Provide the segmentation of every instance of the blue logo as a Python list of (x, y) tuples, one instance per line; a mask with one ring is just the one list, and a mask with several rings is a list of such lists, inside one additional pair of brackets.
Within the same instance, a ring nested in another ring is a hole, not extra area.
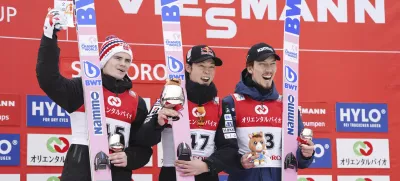
[(98, 46), (96, 45), (90, 45), (82, 44), (81, 47), (83, 50), (91, 52), (89, 51), (98, 51)]
[(320, 138), (318, 139), (313, 139), (315, 149), (314, 159), (312, 163), (309, 167), (310, 168), (332, 168), (332, 153), (331, 148), (332, 150), (330, 139), (324, 138)]
[(286, 51), (284, 51), (286, 55), (292, 58), (293, 58), (297, 59), (298, 57), (298, 53), (290, 51), (286, 49), (284, 50)]
[(178, 48), (182, 46), (181, 41), (179, 40), (172, 40), (172, 41), (167, 39), (166, 41), (166, 45), (170, 47), (173, 47)]
[(297, 91), (297, 85), (291, 84), (292, 83), (296, 83), (298, 79), (297, 73), (291, 68), (290, 67), (286, 65), (285, 68), (284, 73), (286, 81), (290, 82), (291, 83), (286, 83), (285, 81), (284, 85), (285, 89), (294, 90), (292, 91)]
[(99, 76), (101, 72), (99, 67), (95, 65), (88, 61), (84, 61), (84, 71), (85, 75), (89, 78), (97, 78)]
[(388, 111), (387, 104), (382, 104), (370, 103), (372, 104), (364, 103), (336, 103), (336, 127), (338, 132), (383, 132), (388, 133)]
[(287, 134), (294, 135), (295, 115), (295, 106), (294, 101), (295, 103), (295, 97), (289, 94), (288, 97), (288, 111)]
[(180, 13), (179, 6), (175, 5), (167, 6), (168, 5), (176, 2), (179, 0), (161, 0), (161, 13), (162, 21), (165, 22), (180, 22)]
[[(80, 1), (75, 1), (76, 3), (76, 13), (78, 27), (80, 25), (96, 25), (96, 15), (95, 10), (91, 7), (94, 7), (94, 0), (78, 0)], [(83, 8), (86, 7), (88, 8)], [(90, 7), (87, 7), (88, 6)]]
[(101, 113), (100, 99), (100, 95), (98, 92), (94, 91), (90, 93), (91, 104), (92, 110), (92, 114), (94, 130), (93, 130), (95, 135), (103, 135), (103, 130), (102, 126)]
[(227, 181), (228, 179), (228, 175), (219, 175), (219, 181)]
[(295, 71), (288, 66), (286, 64), (285, 69), (285, 78), (288, 82), (295, 83), (297, 80), (298, 79), (297, 74)]
[(184, 66), (182, 62), (172, 56), (168, 56), (168, 68), (171, 72), (176, 73), (178, 73), (182, 71)]
[(67, 112), (59, 106), (48, 97), (47, 96), (31, 95), (27, 95), (27, 127), (61, 127), (70, 128), (70, 118)]
[(0, 166), (19, 166), (20, 164), (20, 135), (18, 134), (0, 134)]
[(284, 31), (287, 32), (292, 33), (296, 35), (299, 35), (300, 31), (300, 20), (301, 10), (299, 5), (301, 4), (301, 0), (287, 0), (287, 4), (288, 8), (285, 13), (286, 15), (285, 22), (285, 26)]

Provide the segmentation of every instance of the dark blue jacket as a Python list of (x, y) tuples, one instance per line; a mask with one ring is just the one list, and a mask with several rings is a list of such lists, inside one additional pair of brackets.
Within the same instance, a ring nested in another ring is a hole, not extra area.
[[(259, 168), (245, 169), (240, 166), (242, 170), (225, 170), (229, 174), (228, 181), (281, 181), (281, 168)], [(277, 100), (280, 96), (273, 82), (272, 89), (268, 94), (263, 95), (254, 87), (250, 87), (245, 85), (243, 81), (243, 77), (241, 81), (236, 85), (235, 93), (246, 95), (255, 100), (260, 101), (270, 101)], [(296, 158), (298, 159), (298, 168), (302, 169), (307, 167), (311, 164), (313, 160), (313, 156), (307, 159), (301, 155), (300, 149), (298, 149)], [(230, 96), (228, 96), (223, 99), (223, 102), (229, 106), (232, 111), (235, 106), (233, 98)], [(299, 133), (304, 127), (304, 126), (299, 113), (298, 123), (298, 127)], [(236, 123), (236, 119), (235, 112), (231, 111), (233, 119), (235, 125)], [(240, 165), (240, 160), (242, 155), (238, 154), (238, 165)], [(243, 76), (246, 74), (241, 74)]]

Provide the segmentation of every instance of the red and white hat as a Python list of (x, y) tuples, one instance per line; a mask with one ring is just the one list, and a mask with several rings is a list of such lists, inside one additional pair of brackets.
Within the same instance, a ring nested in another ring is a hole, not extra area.
[(128, 44), (124, 41), (113, 35), (107, 37), (105, 42), (102, 45), (100, 51), (100, 65), (102, 69), (104, 66), (111, 57), (117, 53), (122, 52), (124, 52), (130, 55), (131, 59), (133, 59), (133, 57), (131, 49), (129, 44)]

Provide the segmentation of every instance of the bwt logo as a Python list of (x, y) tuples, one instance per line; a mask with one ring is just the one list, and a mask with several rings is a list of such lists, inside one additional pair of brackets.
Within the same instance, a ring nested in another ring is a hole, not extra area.
[(355, 181), (374, 181), (372, 179), (368, 178), (359, 178)]
[(52, 153), (64, 153), (68, 151), (70, 145), (68, 140), (66, 138), (62, 137), (52, 137), (47, 140), (47, 146), (46, 144), (48, 151), (50, 151)]
[(85, 75), (89, 78), (95, 78), (99, 77), (99, 76), (101, 72), (99, 67), (95, 65), (88, 61), (84, 61), (84, 71)]
[(13, 144), (14, 146), (18, 145), (18, 140), (14, 140), (11, 142), (7, 140), (0, 140), (0, 155), (6, 155), (10, 153), (12, 149)]
[(61, 180), (61, 176), (55, 177), (57, 176), (52, 176), (45, 181), (60, 181)]
[(357, 141), (353, 146), (353, 150), (356, 155), (359, 156), (367, 156), (371, 155), (373, 151), (373, 147), (371, 143), (367, 141), (361, 142), (363, 141)]
[(168, 56), (168, 68), (171, 72), (176, 73), (180, 73), (183, 69), (184, 66), (182, 62), (175, 58), (171, 56)]
[[(293, 69), (288, 66), (285, 66), (285, 70), (284, 72), (286, 81), (291, 82), (289, 83), (285, 83), (285, 88), (288, 89), (296, 91), (297, 89), (297, 85), (292, 85), (297, 82), (298, 78), (297, 74)], [(290, 84), (291, 83), (293, 84)]]
[(312, 178), (308, 177), (306, 178), (299, 178), (298, 181), (316, 181)]

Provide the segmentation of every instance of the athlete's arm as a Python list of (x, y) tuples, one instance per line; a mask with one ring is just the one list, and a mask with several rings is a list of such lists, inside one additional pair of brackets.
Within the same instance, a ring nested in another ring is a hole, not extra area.
[(210, 170), (211, 174), (217, 174), (222, 171), (228, 172), (232, 170), (240, 169), (240, 162), (238, 162), (238, 148), (236, 131), (236, 127), (234, 113), (232, 108), (233, 104), (233, 100), (230, 96), (227, 98), (223, 99), (222, 104), (222, 113), (216, 132), (215, 139), (216, 151), (209, 157), (205, 160)]
[(161, 141), (161, 133), (163, 130), (165, 126), (160, 126), (158, 122), (158, 114), (161, 109), (162, 109), (158, 99), (155, 104), (153, 106), (149, 113), (146, 117), (143, 124), (139, 130), (138, 131), (137, 136), (137, 140), (139, 144), (149, 146), (153, 146), (157, 144)]
[[(309, 166), (312, 162), (314, 158), (315, 151), (314, 151), (312, 156), (307, 158), (306, 156), (305, 158), (301, 152), (300, 148), (298, 148), (296, 153), (298, 160), (298, 168), (304, 169), (302, 168), (308, 168)], [(299, 112), (298, 115), (298, 137), (300, 134), (301, 130), (305, 129), (304, 128), (304, 125)]]
[(137, 135), (138, 131), (143, 125), (143, 123), (146, 117), (148, 112), (145, 101), (140, 97), (139, 98), (139, 99), (137, 111), (135, 119), (132, 123), (131, 125), (129, 142), (129, 146), (125, 149), (125, 154), (126, 152), (128, 162), (126, 168), (130, 170), (134, 170), (142, 167), (148, 163), (153, 152), (151, 147), (149, 146), (140, 144), (137, 140)]
[(84, 103), (82, 83), (81, 79), (79, 78), (68, 79), (62, 76), (59, 71), (59, 61), (60, 49), (57, 43), (57, 36), (55, 31), (51, 39), (43, 35), (41, 40), (40, 47), (38, 53), (36, 68), (36, 74), (38, 82), (40, 87), (47, 95), (51, 99), (57, 104), (68, 112), (70, 113), (73, 112), (80, 107)]

